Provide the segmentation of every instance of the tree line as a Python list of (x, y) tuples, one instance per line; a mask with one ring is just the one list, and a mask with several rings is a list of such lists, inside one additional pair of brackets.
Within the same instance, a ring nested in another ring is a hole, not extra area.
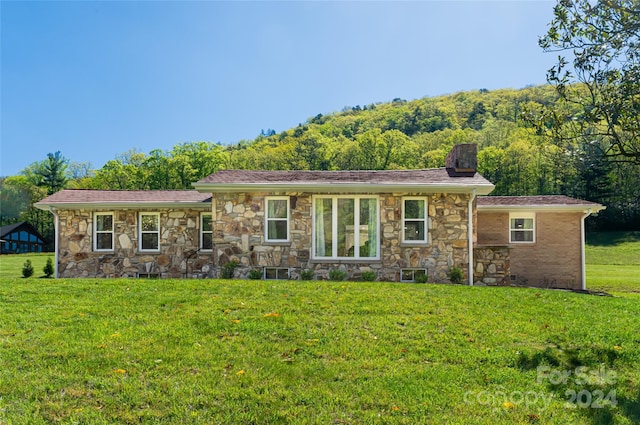
[(43, 161), (35, 162), (16, 175), (2, 178), (0, 182), (1, 221), (3, 225), (24, 220), (31, 222), (49, 240), (53, 232), (50, 214), (33, 208), (33, 203), (63, 188), (112, 189), (124, 190), (189, 189), (192, 183), (220, 169), (310, 170), (409, 169), (443, 167), (447, 152), (457, 143), (474, 143), (478, 145), (479, 172), (496, 185), (493, 195), (523, 195), (562, 194), (603, 203), (609, 208), (590, 224), (605, 230), (638, 229), (640, 221), (640, 164), (614, 161), (605, 154), (605, 141), (588, 139), (557, 140), (541, 133), (526, 117), (528, 111), (552, 107), (559, 101), (553, 86), (538, 86), (517, 90), (475, 91), (409, 101), (397, 99), (391, 102), (345, 108), (340, 112), (315, 116), (294, 128), (279, 132), (264, 132), (255, 139), (228, 145), (202, 141), (177, 144), (167, 151), (158, 149), (145, 153), (134, 150), (121, 154), (96, 171), (88, 164), (70, 162), (59, 152), (49, 154)]

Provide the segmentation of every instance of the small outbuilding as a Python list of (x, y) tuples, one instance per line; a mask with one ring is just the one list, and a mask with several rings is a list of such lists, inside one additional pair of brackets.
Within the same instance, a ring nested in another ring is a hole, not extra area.
[(45, 245), (44, 237), (27, 221), (0, 227), (0, 253), (5, 254), (10, 254), (34, 252), (43, 252)]

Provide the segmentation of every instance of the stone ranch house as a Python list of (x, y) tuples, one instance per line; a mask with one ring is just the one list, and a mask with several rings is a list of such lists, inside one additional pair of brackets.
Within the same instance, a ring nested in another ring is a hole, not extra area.
[(421, 170), (353, 171), (273, 171), (221, 170), (193, 184), (196, 190), (166, 191), (63, 190), (37, 203), (37, 207), (51, 212), (55, 216), (56, 277), (124, 277), (197, 278), (218, 277), (225, 263), (236, 261), (235, 278), (245, 278), (256, 269), (264, 279), (299, 279), (303, 271), (312, 270), (316, 279), (327, 279), (332, 268), (346, 272), (349, 279), (358, 280), (365, 271), (374, 271), (378, 281), (421, 281), (448, 282), (448, 272), (455, 267), (462, 269), (467, 284), (512, 285), (581, 289), (586, 287), (584, 260), (584, 220), (590, 214), (603, 209), (602, 205), (561, 196), (511, 197), (490, 197), (494, 185), (476, 172), (476, 145), (456, 145), (447, 158), (447, 168)]

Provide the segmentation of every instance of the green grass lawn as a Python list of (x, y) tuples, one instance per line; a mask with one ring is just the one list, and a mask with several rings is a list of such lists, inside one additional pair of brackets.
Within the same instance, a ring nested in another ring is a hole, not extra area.
[(605, 233), (596, 233), (591, 235), (587, 238), (586, 253), (586, 259), (588, 264), (610, 265), (640, 265), (640, 232), (609, 232)]
[(51, 258), (54, 262), (54, 253), (48, 253), (36, 254), (30, 253), (32, 254), (7, 255), (0, 255), (0, 279), (9, 278), (22, 277), (22, 269), (24, 264), (27, 259), (31, 260), (34, 271), (32, 278), (44, 277), (45, 275), (43, 269), (46, 264), (48, 258)]
[[(0, 423), (8, 423), (366, 423), (558, 423), (637, 423), (640, 419), (640, 349), (637, 328), (640, 302), (625, 297), (599, 297), (552, 290), (354, 282), (350, 283), (283, 281), (160, 280), (65, 280), (3, 279), (0, 285)], [(581, 385), (572, 377), (564, 383), (537, 373), (540, 366), (548, 366), (553, 377), (582, 365), (588, 374), (598, 374), (591, 383)], [(603, 408), (570, 408), (571, 390), (590, 405), (602, 392)], [(613, 380), (601, 379), (611, 372), (617, 374)]]
[[(353, 282), (190, 280), (23, 279), (19, 275), (25, 259), (31, 257), (38, 277), (47, 257), (17, 256), (0, 256), (0, 424), (108, 424), (123, 423), (220, 424), (411, 424), (428, 423), (467, 424), (640, 424), (640, 299), (637, 295), (640, 264), (632, 254), (625, 264), (592, 264), (593, 253), (587, 252), (589, 288), (608, 288), (614, 298), (543, 289)], [(610, 257), (639, 247), (639, 242), (609, 244)]]
[(640, 232), (609, 232), (589, 235), (585, 249), (587, 267), (587, 284), (589, 289), (607, 292), (617, 295), (637, 296), (640, 300)]

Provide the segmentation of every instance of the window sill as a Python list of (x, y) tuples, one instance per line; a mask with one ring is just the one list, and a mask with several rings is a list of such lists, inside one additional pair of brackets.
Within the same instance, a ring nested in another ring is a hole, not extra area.
[(266, 241), (261, 244), (261, 245), (266, 246), (291, 246), (291, 241)]
[(372, 259), (367, 259), (345, 258), (313, 258), (309, 261), (312, 263), (319, 264), (336, 264), (334, 263), (341, 264), (370, 264), (381, 263), (382, 260), (378, 258)]
[(431, 245), (431, 244), (425, 241), (421, 241), (419, 242), (402, 242), (398, 245), (404, 248), (423, 247), (427, 247)]

